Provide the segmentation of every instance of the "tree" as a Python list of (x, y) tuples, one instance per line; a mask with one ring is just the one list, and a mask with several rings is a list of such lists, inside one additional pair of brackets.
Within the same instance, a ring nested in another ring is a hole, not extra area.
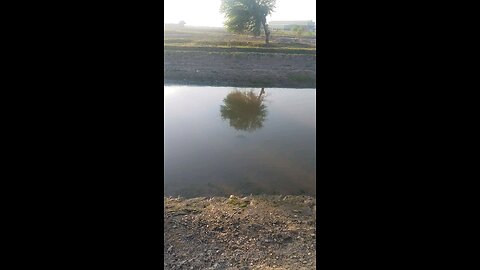
[(224, 23), (227, 29), (228, 30), (235, 33), (249, 33), (259, 37), (262, 27), (265, 34), (265, 41), (268, 46), (269, 43), (270, 31), (266, 22), (266, 17), (274, 10), (276, 0), (222, 0), (220, 11), (224, 13), (226, 21)]
[(221, 106), (220, 110), (221, 116), (223, 120), (229, 120), (230, 126), (236, 129), (251, 132), (262, 127), (267, 115), (266, 105), (263, 104), (263, 99), (262, 95), (266, 92), (263, 87), (260, 93), (257, 97), (253, 91), (243, 92), (237, 90), (230, 93), (224, 100), (224, 105)]
[(178, 23), (180, 27), (184, 27), (186, 23), (184, 22), (186, 21), (181, 20), (183, 21), (181, 21)]

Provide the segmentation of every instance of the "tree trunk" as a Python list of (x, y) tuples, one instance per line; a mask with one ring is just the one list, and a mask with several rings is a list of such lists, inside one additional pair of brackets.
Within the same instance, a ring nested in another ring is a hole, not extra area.
[(269, 41), (270, 32), (266, 23), (266, 18), (264, 18), (262, 22), (262, 23), (264, 27), (265, 37), (266, 44), (268, 47)]
[(259, 101), (261, 101), (261, 98), (264, 93), (265, 93), (264, 88), (261, 88), (261, 91), (257, 99)]

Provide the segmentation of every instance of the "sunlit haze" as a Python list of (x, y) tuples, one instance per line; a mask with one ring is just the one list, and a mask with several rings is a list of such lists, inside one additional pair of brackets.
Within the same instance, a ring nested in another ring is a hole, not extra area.
[[(221, 27), (223, 26), (224, 16), (219, 11), (221, 3), (221, 0), (164, 0), (164, 23), (177, 23), (182, 20), (186, 22), (186, 26), (200, 26)], [(267, 21), (298, 20), (309, 20), (316, 21), (316, 0), (277, 0), (275, 10), (267, 19)]]

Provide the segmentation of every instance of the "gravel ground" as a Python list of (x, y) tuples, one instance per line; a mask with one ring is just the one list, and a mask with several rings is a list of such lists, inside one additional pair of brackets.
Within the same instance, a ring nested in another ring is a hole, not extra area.
[(316, 233), (315, 222), (316, 198), (308, 196), (265, 196), (232, 197), (228, 198), (220, 197), (191, 199), (164, 197), (164, 269), (316, 269)]

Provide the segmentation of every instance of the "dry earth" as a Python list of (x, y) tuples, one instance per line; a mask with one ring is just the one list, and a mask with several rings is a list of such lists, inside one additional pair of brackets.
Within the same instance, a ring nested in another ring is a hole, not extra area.
[(231, 197), (227, 199), (223, 197), (185, 199), (168, 197), (164, 199), (164, 269), (316, 269), (316, 234), (315, 221), (316, 199), (308, 196), (265, 196)]
[(240, 52), (215, 52), (193, 51), (166, 51), (164, 61), (164, 72), (165, 84), (186, 84), (244, 87), (279, 87), (302, 88), (316, 88), (316, 54), (310, 54), (258, 53)]

